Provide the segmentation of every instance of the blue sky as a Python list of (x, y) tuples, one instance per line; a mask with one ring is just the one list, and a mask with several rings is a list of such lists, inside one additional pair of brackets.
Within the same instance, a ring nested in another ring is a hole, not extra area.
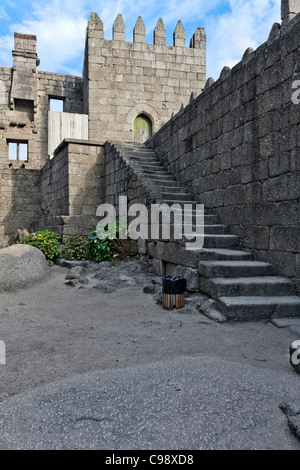
[(205, 27), (207, 32), (207, 75), (217, 79), (223, 66), (232, 66), (240, 61), (245, 50), (249, 47), (256, 48), (265, 41), (274, 22), (280, 22), (280, 0), (195, 0), (156, 0), (149, 2), (138, 0), (37, 0), (0, 0), (0, 66), (12, 66), (13, 32), (33, 34), (38, 35), (38, 54), (41, 61), (40, 70), (77, 75), (81, 76), (82, 70), (86, 26), (90, 13), (94, 10), (101, 18), (104, 24), (106, 40), (112, 38), (112, 25), (118, 13), (122, 13), (126, 27), (126, 41), (132, 41), (133, 30), (137, 17), (141, 15), (146, 26), (148, 43), (153, 43), (153, 31), (159, 18), (163, 18), (167, 31), (167, 44), (172, 45), (173, 32), (179, 19), (183, 22), (187, 35), (187, 45), (197, 27)]

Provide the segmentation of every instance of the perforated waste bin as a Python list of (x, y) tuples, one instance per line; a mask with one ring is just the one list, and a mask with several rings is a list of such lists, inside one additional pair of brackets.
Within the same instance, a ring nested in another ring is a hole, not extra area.
[(164, 276), (162, 279), (162, 304), (164, 308), (169, 309), (179, 309), (185, 307), (185, 293), (187, 284), (186, 283), (186, 279), (178, 276)]

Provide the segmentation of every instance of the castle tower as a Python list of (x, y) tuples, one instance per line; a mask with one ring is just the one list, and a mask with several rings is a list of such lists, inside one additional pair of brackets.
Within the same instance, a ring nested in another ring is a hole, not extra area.
[[(10, 105), (13, 110), (16, 104), (18, 103), (27, 101), (32, 103), (32, 109), (36, 103), (36, 68), (39, 64), (39, 60), (37, 55), (36, 48), (37, 39), (36, 36), (17, 33), (14, 34), (15, 46), (13, 52), (13, 73), (12, 86), (10, 100)], [(29, 102), (27, 106), (31, 106)]]
[(190, 47), (186, 48), (186, 34), (183, 24), (179, 21), (174, 32), (174, 46), (166, 46), (166, 30), (163, 20), (159, 18), (154, 34), (154, 44), (146, 44), (146, 30), (142, 17), (137, 19), (133, 32), (133, 42), (125, 42), (125, 26), (123, 16), (119, 13), (113, 25), (112, 40), (105, 40), (102, 21), (96, 13), (92, 13), (87, 28), (84, 74), (84, 110), (89, 116), (89, 139), (100, 141), (112, 140), (134, 141), (137, 135), (136, 126), (144, 123), (147, 129), (146, 137), (157, 130), (184, 106), (188, 105), (192, 92), (196, 98), (204, 88), (206, 80), (206, 37), (204, 29), (198, 28), (192, 38)]

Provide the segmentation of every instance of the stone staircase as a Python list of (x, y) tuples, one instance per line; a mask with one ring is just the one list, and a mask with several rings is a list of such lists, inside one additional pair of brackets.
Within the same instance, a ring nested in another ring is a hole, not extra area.
[[(276, 274), (272, 265), (255, 259), (252, 253), (242, 249), (242, 241), (240, 237), (229, 233), (229, 227), (220, 223), (218, 215), (210, 212), (204, 212), (204, 248), (193, 253), (187, 252), (183, 255), (183, 242), (178, 240), (175, 249), (181, 254), (178, 264), (182, 264), (182, 257), (185, 256), (185, 265), (197, 268), (200, 276), (200, 291), (206, 294), (214, 300), (211, 304), (212, 311), (203, 311), (210, 316), (215, 317), (216, 311), (230, 320), (246, 321), (285, 317), (300, 317), (300, 298), (296, 294), (296, 287), (292, 281)], [(155, 153), (143, 145), (132, 143), (113, 143), (119, 153), (134, 170), (152, 194), (152, 203), (183, 204), (197, 204), (192, 194), (185, 191), (171, 174), (162, 166)], [(163, 260), (171, 261), (167, 254)]]

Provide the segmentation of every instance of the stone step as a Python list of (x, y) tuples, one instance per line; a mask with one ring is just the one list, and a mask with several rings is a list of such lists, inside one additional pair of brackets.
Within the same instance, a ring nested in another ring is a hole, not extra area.
[(152, 181), (152, 180), (155, 181), (160, 182), (163, 180), (168, 180), (174, 182), (176, 182), (175, 181), (172, 175), (169, 174), (164, 172), (160, 173), (155, 172), (157, 173), (146, 172), (142, 171), (141, 173), (140, 171), (141, 176)]
[(199, 273), (203, 276), (210, 278), (232, 278), (245, 277), (268, 276), (272, 276), (274, 273), (274, 269), (271, 264), (257, 261), (200, 261), (198, 267)]
[(140, 169), (143, 171), (145, 170), (148, 171), (152, 171), (156, 172), (167, 171), (163, 168), (165, 167), (160, 166), (157, 162), (154, 161), (152, 162), (143, 163), (139, 162)]
[(166, 201), (174, 198), (176, 200), (180, 201), (184, 201), (193, 197), (193, 194), (184, 192), (183, 188), (181, 191), (177, 192), (172, 192), (170, 191), (161, 193), (162, 196)]
[(161, 193), (168, 191), (171, 191), (173, 194), (173, 191), (177, 192), (181, 192), (182, 190), (183, 189), (174, 182), (168, 181), (169, 184), (163, 184), (163, 186), (159, 180), (158, 184), (156, 184), (157, 188), (157, 190)]
[(167, 179), (172, 178), (174, 182), (174, 180), (173, 176), (165, 170), (161, 169), (159, 170), (148, 168), (140, 168), (140, 172), (146, 175), (153, 176), (156, 178), (168, 177), (167, 178)]
[(226, 297), (247, 296), (287, 296), (295, 294), (295, 285), (288, 279), (277, 276), (258, 276), (256, 277), (232, 278), (214, 278), (208, 279), (204, 277), (200, 277), (200, 290), (214, 298)]
[[(185, 202), (180, 202), (181, 210), (184, 210), (186, 214), (190, 216), (192, 215), (194, 217), (196, 214), (201, 213), (199, 214), (203, 213), (203, 209), (202, 208), (198, 209), (197, 208), (198, 203), (191, 201), (189, 203)], [(205, 213), (208, 215), (216, 216), (215, 212), (211, 214), (204, 208)], [(189, 208), (184, 205), (187, 204), (193, 208), (191, 209)], [(175, 213), (176, 211), (178, 209), (175, 209)], [(203, 205), (202, 207), (204, 207)]]
[(159, 169), (163, 169), (164, 167), (161, 166), (159, 162), (155, 159), (154, 158), (150, 160), (147, 157), (147, 160), (143, 158), (137, 159), (139, 158), (134, 158), (134, 161), (138, 163), (143, 168), (152, 168), (154, 167)]
[(127, 147), (123, 147), (122, 151), (127, 154), (144, 155), (152, 155), (156, 157), (157, 160), (157, 158), (156, 154), (153, 150), (145, 148), (138, 148), (132, 147), (132, 148), (125, 146)]
[(184, 200), (172, 198), (173, 199), (164, 199), (164, 201), (163, 202), (169, 205), (178, 204), (192, 204), (196, 205), (197, 203), (195, 201), (187, 200), (184, 199)]
[(227, 248), (238, 247), (240, 244), (240, 237), (233, 235), (226, 234), (224, 235), (214, 235), (206, 234), (205, 237), (204, 244), (204, 248)]
[[(219, 220), (218, 216), (206, 214), (204, 211), (204, 213), (199, 211), (198, 213), (201, 217), (201, 221), (203, 220), (205, 226), (214, 226), (218, 227), (222, 224), (217, 223), (219, 222)], [(174, 218), (176, 218), (176, 214), (175, 217), (171, 211), (171, 223), (175, 222), (174, 221)], [(197, 225), (193, 222), (195, 222), (195, 219), (193, 219), (192, 227), (195, 228)], [(184, 209), (182, 209), (181, 213), (183, 218), (184, 210)], [(175, 211), (177, 215), (178, 218), (178, 211)], [(226, 227), (226, 230), (228, 230), (228, 227), (224, 226), (221, 227)]]
[(121, 143), (121, 144), (117, 146), (120, 148), (122, 148), (123, 151), (143, 153), (153, 153), (155, 156), (156, 154), (153, 150), (143, 146), (139, 146), (126, 144)]
[[(240, 239), (238, 236), (226, 234), (205, 234), (203, 248), (232, 248), (240, 246)], [(196, 240), (196, 238), (202, 239), (204, 235), (198, 234), (185, 234), (185, 236), (182, 240), (178, 240), (178, 244), (183, 246), (187, 243), (194, 243)], [(200, 251), (197, 248), (196, 251)], [(214, 277), (220, 277), (215, 275)]]
[[(223, 225), (219, 224), (215, 225), (206, 224), (204, 220), (204, 225), (194, 224), (192, 224), (192, 229), (195, 230), (202, 227), (205, 234), (216, 234), (214, 235), (223, 234), (228, 234), (229, 230), (228, 226)], [(172, 226), (177, 227), (175, 228), (180, 227), (184, 228), (184, 224), (172, 224)]]
[(288, 317), (300, 317), (300, 298), (295, 296), (283, 296), (281, 297), (277, 296), (271, 297), (263, 296), (249, 297), (242, 296), (240, 297), (220, 297), (219, 306), (222, 312), (229, 320), (244, 321), (256, 321), (264, 319)]
[(126, 152), (130, 152), (134, 153), (145, 154), (147, 153), (152, 154), (156, 156), (156, 153), (152, 150), (145, 147), (141, 147), (127, 146), (123, 146), (123, 150)]
[(131, 154), (129, 155), (131, 160), (135, 163), (137, 163), (140, 165), (146, 165), (150, 164), (159, 165), (156, 158), (151, 156), (135, 156)]
[[(203, 248), (199, 253), (199, 261), (250, 261), (254, 259), (254, 255), (251, 253), (245, 251), (229, 249), (211, 249)], [(205, 219), (211, 220), (211, 217), (215, 216), (205, 216)]]
[[(179, 208), (170, 214), (171, 226), (175, 221), (177, 229), (181, 227), (176, 218), (176, 211), (192, 216), (191, 231), (204, 229), (204, 249), (186, 250), (186, 243), (195, 243), (195, 233), (193, 240), (182, 239), (175, 242), (162, 243), (159, 247), (161, 257), (167, 262), (181, 264), (197, 268), (200, 274), (200, 286), (203, 292), (214, 298), (215, 307), (223, 318), (242, 321), (269, 319), (273, 317), (300, 316), (300, 298), (295, 296), (295, 286), (290, 280), (274, 275), (274, 270), (272, 264), (256, 261), (252, 253), (239, 249), (241, 242), (240, 237), (229, 234), (229, 227), (220, 223), (217, 214), (202, 207), (197, 213), (197, 201), (193, 201), (193, 195), (187, 192), (190, 188), (180, 185), (176, 179), (165, 167), (152, 149), (146, 147), (142, 144), (129, 142), (124, 143), (116, 142), (116, 149), (132, 163), (132, 167), (148, 188), (150, 194), (156, 193), (156, 197), (151, 203), (164, 204), (169, 206), (178, 205)], [(203, 240), (203, 235), (196, 235), (199, 243)], [(204, 218), (197, 219), (196, 214)], [(174, 225), (171, 229), (171, 237), (173, 233)], [(188, 209), (184, 209), (186, 205), (190, 205)]]
[[(169, 189), (169, 187), (172, 187), (180, 189), (180, 187), (174, 179), (167, 179), (169, 180), (163, 179), (153, 179), (153, 178), (148, 181), (151, 181), (151, 184), (155, 184), (158, 188), (165, 189)], [(147, 180), (148, 178), (146, 177), (143, 179)]]

